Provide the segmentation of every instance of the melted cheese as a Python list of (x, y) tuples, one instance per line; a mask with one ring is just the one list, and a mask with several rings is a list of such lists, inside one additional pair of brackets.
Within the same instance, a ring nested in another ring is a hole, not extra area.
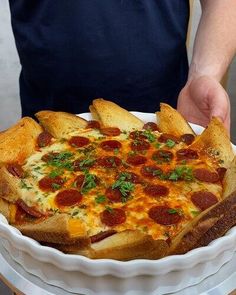
[[(25, 192), (22, 198), (27, 205), (36, 207), (42, 212), (46, 212), (50, 211), (69, 214), (73, 218), (70, 222), (70, 232), (72, 236), (76, 235), (85, 229), (90, 236), (109, 229), (109, 227), (102, 223), (100, 216), (107, 206), (114, 208), (122, 208), (126, 214), (126, 222), (113, 227), (115, 230), (120, 231), (127, 229), (140, 230), (148, 234), (152, 235), (154, 239), (166, 239), (174, 236), (191, 220), (199, 213), (199, 209), (191, 202), (191, 194), (196, 191), (205, 190), (209, 191), (215, 194), (220, 201), (223, 188), (219, 182), (215, 184), (197, 181), (178, 181), (162, 180), (158, 178), (149, 179), (140, 174), (141, 165), (135, 166), (131, 166), (127, 169), (123, 165), (118, 169), (97, 167), (96, 166), (89, 168), (89, 173), (95, 175), (99, 178), (99, 184), (95, 187), (83, 194), (83, 198), (80, 204), (72, 206), (57, 207), (55, 200), (58, 191), (42, 191), (38, 184), (41, 179), (56, 169), (43, 161), (42, 157), (50, 152), (59, 153), (67, 152), (71, 153), (68, 162), (71, 163), (76, 160), (83, 160), (87, 157), (97, 160), (97, 158), (108, 156), (117, 156), (126, 164), (127, 158), (131, 152), (129, 134), (123, 133), (119, 136), (111, 137), (107, 137), (101, 134), (98, 130), (89, 129), (80, 132), (75, 131), (70, 134), (72, 136), (83, 136), (89, 138), (92, 147), (91, 151), (86, 151), (87, 146), (83, 148), (78, 148), (70, 146), (66, 140), (56, 140), (50, 145), (39, 150), (29, 158), (23, 168), (27, 171), (28, 175), (21, 187)], [(163, 185), (169, 188), (169, 195), (157, 198), (153, 198), (146, 195), (143, 190), (144, 186), (141, 184), (135, 184), (130, 198), (125, 202), (110, 203), (107, 199), (103, 202), (96, 201), (99, 196), (104, 195), (107, 188), (113, 185), (117, 178), (118, 172), (126, 172), (124, 171), (133, 172), (140, 176), (147, 183), (158, 184)], [(185, 165), (190, 168), (206, 168), (214, 171), (218, 166), (216, 162), (208, 156), (200, 154), (199, 159), (186, 161), (186, 164), (179, 163), (176, 158), (167, 163), (156, 163), (152, 158), (152, 153), (160, 149), (170, 150), (174, 155), (179, 149), (188, 148), (184, 143), (175, 144), (171, 149), (164, 143), (160, 143), (156, 146), (160, 132), (151, 132), (156, 137), (155, 142), (150, 142), (151, 147), (146, 151), (137, 153), (146, 157), (147, 161), (144, 165), (155, 165), (161, 168), (164, 173), (174, 169), (178, 166)], [(178, 210), (181, 215), (181, 222), (172, 225), (166, 226), (157, 223), (148, 217), (148, 209), (158, 205), (164, 205)], [(77, 176), (84, 173), (81, 171), (73, 171), (73, 169), (64, 169), (59, 175), (65, 179), (62, 189), (68, 189), (73, 188), (73, 184)], [(110, 151), (106, 151), (98, 146), (102, 141), (111, 139), (119, 141), (123, 146), (118, 150)]]

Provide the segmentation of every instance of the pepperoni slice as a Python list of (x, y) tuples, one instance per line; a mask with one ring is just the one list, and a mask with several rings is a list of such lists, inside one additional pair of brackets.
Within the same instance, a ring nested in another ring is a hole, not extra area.
[(161, 185), (157, 185), (151, 184), (153, 185), (147, 185), (144, 189), (144, 193), (151, 197), (152, 197), (156, 198), (161, 196), (165, 196), (169, 194), (169, 189), (165, 186)]
[(69, 144), (74, 147), (79, 147), (79, 148), (87, 145), (91, 142), (90, 141), (87, 137), (78, 136), (74, 136), (69, 140)]
[(123, 209), (115, 208), (110, 208), (103, 211), (100, 216), (102, 223), (108, 226), (115, 226), (124, 223), (126, 219), (126, 215)]
[(104, 135), (111, 136), (119, 136), (121, 133), (120, 129), (116, 127), (103, 127), (105, 128), (101, 128), (100, 132)]
[(106, 238), (115, 234), (116, 233), (118, 232), (114, 230), (108, 230), (106, 231), (102, 231), (95, 235), (91, 236), (90, 237), (91, 244), (92, 243), (98, 242)]
[(82, 194), (78, 191), (74, 189), (68, 189), (63, 191), (62, 191), (57, 194), (55, 198), (55, 201), (58, 206), (72, 206), (77, 204), (81, 202), (82, 198)]
[(150, 143), (144, 140), (134, 140), (133, 143), (132, 141), (130, 146), (133, 151), (141, 151), (148, 150), (150, 147)]
[(118, 157), (114, 156), (106, 156), (108, 157), (103, 157), (98, 159), (97, 162), (98, 166), (101, 166), (105, 168), (115, 168), (121, 165), (121, 161), (122, 162)]
[(191, 199), (194, 204), (195, 205), (203, 211), (210, 207), (218, 202), (218, 200), (216, 196), (213, 193), (205, 191), (199, 191), (192, 194)]
[(227, 170), (227, 169), (223, 167), (220, 167), (216, 169), (217, 172), (219, 176), (220, 181), (222, 181), (224, 178), (225, 174)]
[(188, 145), (192, 144), (195, 139), (195, 136), (192, 134), (183, 134), (180, 138), (181, 141)]
[(165, 143), (169, 140), (171, 140), (175, 142), (175, 143), (179, 143), (179, 141), (178, 137), (175, 136), (170, 134), (164, 133), (158, 138), (158, 140), (159, 142), (164, 143)]
[(43, 147), (48, 146), (51, 142), (52, 138), (53, 138), (51, 134), (46, 131), (41, 132), (38, 136), (37, 141), (37, 143), (39, 147)]
[(153, 131), (160, 131), (160, 130), (157, 125), (156, 123), (152, 122), (148, 122), (144, 124), (143, 129)]
[(79, 190), (81, 188), (85, 180), (85, 177), (82, 173), (81, 175), (77, 176), (75, 180), (74, 179), (74, 184)]
[(168, 225), (177, 224), (181, 219), (181, 217), (177, 210), (174, 209), (167, 206), (155, 206), (151, 208), (148, 213), (149, 217), (155, 221), (157, 223), (163, 225)]
[(198, 168), (200, 169), (195, 169), (193, 172), (194, 177), (199, 180), (205, 182), (214, 183), (220, 180), (220, 178), (217, 172), (213, 172), (208, 170), (209, 169), (202, 168)]
[(8, 164), (6, 168), (7, 168), (8, 172), (14, 176), (20, 178), (24, 178), (25, 176), (25, 172), (22, 167), (19, 164), (15, 163), (11, 163), (13, 164)]
[(198, 153), (197, 152), (197, 151), (190, 149), (181, 149), (177, 151), (176, 154), (178, 160), (187, 160), (198, 159), (199, 157)]
[(161, 176), (163, 172), (162, 169), (154, 165), (150, 165), (148, 166), (143, 166), (140, 171), (143, 176), (151, 178)]
[(136, 166), (146, 163), (147, 160), (146, 157), (139, 155), (132, 155), (128, 157), (126, 162), (129, 164), (130, 164), (134, 166)]
[(144, 131), (135, 130), (137, 131), (134, 131), (130, 132), (129, 137), (130, 139), (137, 140), (146, 139), (146, 137), (143, 132)]
[(160, 149), (160, 150), (154, 152), (152, 156), (152, 159), (158, 162), (160, 162), (160, 164), (163, 162), (170, 162), (173, 158), (174, 157), (172, 152), (171, 152), (167, 150)]
[(122, 145), (119, 141), (115, 140), (109, 140), (101, 142), (100, 146), (103, 150), (108, 151), (113, 151), (115, 149), (120, 149)]
[(122, 202), (122, 195), (120, 191), (118, 190), (120, 189), (112, 189), (110, 186), (108, 189), (107, 187), (105, 194), (108, 199), (113, 202)]
[(98, 129), (100, 129), (100, 123), (98, 121), (94, 120), (90, 120), (89, 122), (88, 120), (87, 127), (87, 128)]
[(41, 159), (45, 162), (49, 162), (56, 158), (56, 157), (60, 154), (56, 152), (52, 152), (48, 153), (42, 156)]
[(16, 204), (24, 211), (28, 214), (34, 217), (39, 218), (43, 216), (44, 216), (44, 214), (38, 211), (34, 208), (33, 207), (29, 207), (23, 200), (20, 199), (16, 201)]
[(39, 186), (41, 190), (48, 191), (55, 191), (59, 189), (60, 189), (64, 182), (64, 180), (59, 176), (55, 176), (57, 177), (52, 178), (48, 176), (44, 176), (39, 182)]

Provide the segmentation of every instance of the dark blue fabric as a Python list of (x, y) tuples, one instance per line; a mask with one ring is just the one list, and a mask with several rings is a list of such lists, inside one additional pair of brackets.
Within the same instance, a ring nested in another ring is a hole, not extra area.
[(186, 82), (188, 68), (185, 44), (189, 10), (188, 0), (9, 0), (11, 12), (13, 30), (22, 67), (20, 79), (20, 92), (23, 115), (32, 115), (36, 112), (43, 109), (62, 110), (77, 113), (87, 111), (92, 99), (100, 97), (113, 101), (130, 110), (153, 112), (157, 110), (160, 101), (167, 102), (176, 107), (176, 99), (180, 90)]

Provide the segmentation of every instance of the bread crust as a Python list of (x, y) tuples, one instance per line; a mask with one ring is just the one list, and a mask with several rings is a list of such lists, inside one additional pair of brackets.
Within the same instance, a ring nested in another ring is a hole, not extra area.
[(103, 99), (95, 99), (94, 101), (93, 99), (93, 104), (90, 108), (94, 117), (99, 119), (99, 120), (104, 127), (118, 127), (122, 130), (129, 131), (135, 130), (139, 130), (143, 128), (144, 122), (126, 110), (114, 103)]
[(213, 117), (207, 128), (203, 132), (202, 134), (198, 136), (196, 140), (190, 146), (190, 148), (205, 152), (219, 160), (221, 165), (225, 167), (229, 167), (234, 157), (233, 151), (228, 134), (221, 121), (217, 117)]
[[(195, 135), (195, 134), (193, 130), (189, 124), (183, 117), (182, 115), (170, 106), (164, 103), (160, 103), (160, 112), (156, 112), (157, 120), (157, 122), (161, 131), (161, 132), (166, 133), (172, 134), (176, 136), (180, 136), (184, 134), (191, 134)], [(178, 124), (174, 123), (172, 122), (178, 122)]]
[(40, 219), (33, 223), (31, 222), (20, 224), (13, 225), (21, 231), (21, 233), (34, 239), (41, 242), (56, 243), (65, 245), (79, 243), (87, 241), (89, 244), (89, 239), (87, 235), (84, 227), (81, 222), (81, 229), (75, 237), (71, 235), (69, 227), (69, 221), (70, 219), (68, 215), (64, 214), (58, 214), (53, 216), (45, 218)]
[(231, 194), (235, 191), (236, 191), (236, 180), (235, 182), (236, 176), (236, 155), (233, 160), (227, 170), (224, 177), (223, 182), (223, 198), (225, 198)]
[(6, 167), (7, 166), (3, 166), (1, 167), (0, 168), (0, 198), (2, 198), (8, 201), (9, 202), (14, 203), (20, 198), (21, 198), (23, 192), (22, 191), (20, 187), (20, 184), (21, 180), (17, 177), (16, 177), (9, 173)]
[(173, 240), (170, 248), (169, 255), (174, 254), (183, 254), (195, 248), (208, 245), (212, 241), (223, 235), (232, 227), (236, 224), (236, 192), (234, 192), (222, 201), (202, 213), (185, 227), (181, 233)]
[(35, 114), (40, 123), (44, 128), (46, 130), (54, 137), (57, 138), (67, 138), (69, 133), (76, 130), (86, 128), (87, 124), (86, 120), (76, 115), (64, 112), (57, 112), (45, 110), (46, 111), (41, 111)]
[(16, 124), (5, 131), (0, 133), (0, 164), (6, 163), (10, 163), (14, 162), (23, 163), (27, 157), (29, 157), (35, 150), (35, 146), (37, 137), (42, 131), (42, 129), (38, 123), (31, 118), (25, 117), (20, 120)]

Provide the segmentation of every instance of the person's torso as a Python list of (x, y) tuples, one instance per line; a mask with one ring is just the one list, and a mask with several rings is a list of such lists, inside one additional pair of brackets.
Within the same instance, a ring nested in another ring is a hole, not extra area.
[(45, 107), (72, 111), (69, 106), (75, 98), (81, 107), (73, 111), (84, 111), (88, 109), (89, 102), (94, 98), (99, 97), (115, 100), (124, 107), (138, 110), (155, 111), (154, 106), (158, 106), (158, 101), (176, 99), (171, 97), (182, 87), (186, 79), (187, 70), (185, 41), (188, 22), (188, 0), (62, 0), (58, 1), (42, 0), (38, 1), (20, 0), (10, 0), (13, 30), (19, 55), (23, 70), (21, 80), (21, 94), (34, 97), (35, 103), (40, 108), (40, 99), (45, 101)]

